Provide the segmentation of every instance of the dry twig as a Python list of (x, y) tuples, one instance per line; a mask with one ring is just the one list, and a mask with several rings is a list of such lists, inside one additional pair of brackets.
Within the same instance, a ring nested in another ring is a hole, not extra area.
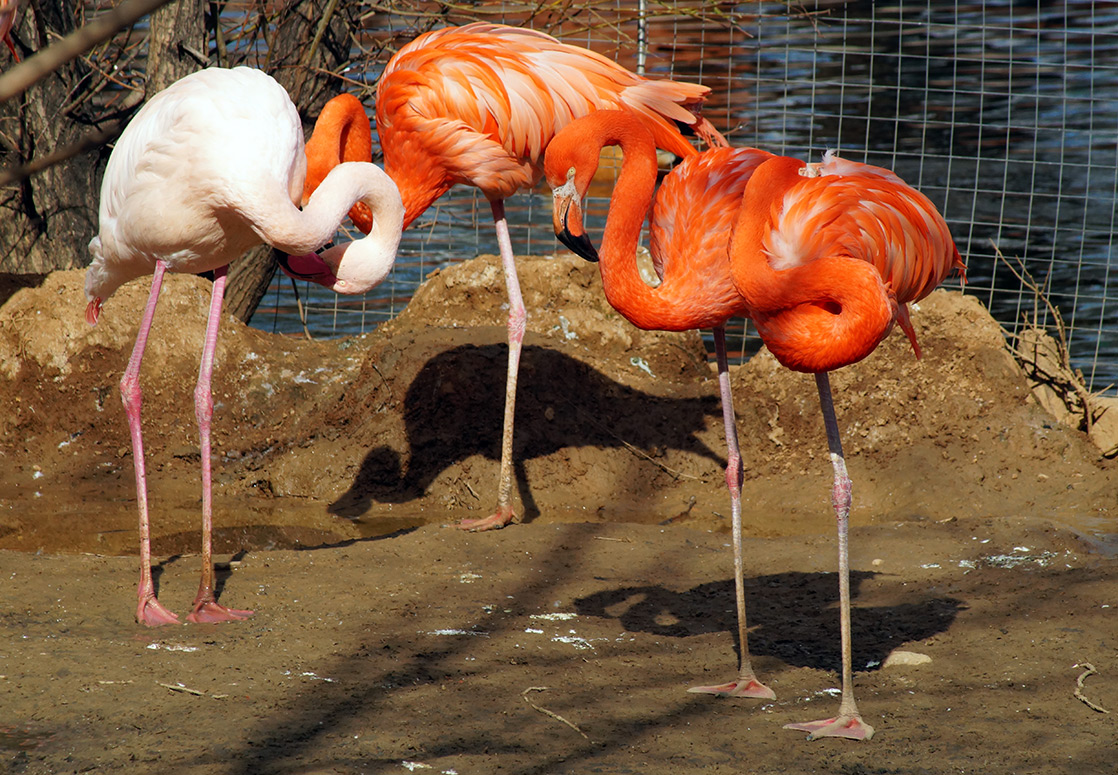
[[(1091, 394), (1081, 373), (1071, 366), (1066, 325), (1058, 308), (1052, 303), (1046, 290), (1030, 275), (1021, 259), (1017, 258), (1017, 266), (1003, 255), (997, 245), (992, 242), (996, 255), (1034, 296), (1034, 308), (1031, 321), (1026, 318), (1027, 329), (1015, 336), (1014, 356), (1026, 369), (1027, 376), (1034, 384), (1047, 386), (1057, 395), (1069, 413), (1079, 418), (1080, 428), (1088, 434), (1098, 417)], [(1049, 338), (1036, 336), (1033, 332), (1047, 333), (1047, 326), (1041, 324), (1041, 304), (1045, 309), (1045, 317), (1055, 332), (1051, 340), (1055, 353), (1040, 340)]]
[(529, 692), (539, 692), (546, 691), (549, 687), (539, 687), (527, 687), (521, 694), (527, 704), (539, 712), (566, 725), (588, 740), (590, 739), (579, 727), (556, 713), (540, 706), (532, 702), (527, 696)]
[(194, 689), (178, 684), (169, 684), (156, 681), (157, 685), (173, 691), (180, 692), (202, 697), (209, 696), (215, 699), (223, 699), (229, 695), (221, 695), (215, 694), (209, 695), (202, 691)]
[(700, 477), (678, 471), (656, 460), (645, 452), (621, 437), (588, 413), (576, 405), (568, 399), (563, 398), (564, 403), (574, 409), (581, 419), (593, 424), (595, 427), (611, 436), (633, 454), (657, 466), (677, 480), (682, 479), (700, 480)]
[(1079, 667), (1084, 668), (1084, 672), (1080, 674), (1077, 680), (1077, 687), (1074, 692), (1073, 695), (1093, 710), (1105, 714), (1109, 714), (1108, 710), (1094, 703), (1083, 695), (1082, 691), (1086, 677), (1098, 672), (1094, 666), (1090, 663), (1079, 663), (1073, 667)]

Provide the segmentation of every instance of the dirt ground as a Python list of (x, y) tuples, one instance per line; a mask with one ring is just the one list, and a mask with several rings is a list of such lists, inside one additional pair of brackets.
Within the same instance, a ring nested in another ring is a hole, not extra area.
[[(730, 679), (736, 664), (724, 444), (716, 383), (698, 335), (641, 333), (606, 306), (594, 266), (568, 257), (524, 259), (521, 272), (530, 318), (518, 403), (516, 491), (524, 523), (478, 535), (446, 527), (462, 517), (487, 515), (494, 502), (505, 365), (504, 292), (497, 261), (485, 256), (432, 276), (405, 312), (373, 333), (343, 341), (312, 342), (269, 335), (227, 319), (220, 335), (215, 392), (216, 530), (223, 603), (257, 611), (246, 623), (147, 629), (135, 624), (136, 520), (131, 447), (117, 389), (148, 288), (138, 280), (110, 299), (96, 328), (84, 324), (81, 271), (0, 283), (0, 732), (0, 772), (25, 773), (485, 773), (1118, 773), (1117, 465), (1102, 454), (1115, 443), (1111, 411), (1088, 434), (1028, 379), (986, 311), (972, 297), (937, 291), (913, 313), (924, 359), (896, 332), (867, 360), (832, 377), (854, 489), (852, 544), (855, 683), (861, 711), (878, 732), (870, 742), (806, 739), (781, 725), (834, 713), (839, 647), (830, 465), (812, 379), (782, 370), (765, 351), (731, 370), (744, 457), (748, 603), (755, 666), (777, 701), (730, 700), (686, 693), (687, 686)], [(198, 584), (199, 462), (192, 399), (208, 296), (205, 280), (172, 276), (166, 285), (144, 368), (144, 427), (161, 600), (184, 614)]]

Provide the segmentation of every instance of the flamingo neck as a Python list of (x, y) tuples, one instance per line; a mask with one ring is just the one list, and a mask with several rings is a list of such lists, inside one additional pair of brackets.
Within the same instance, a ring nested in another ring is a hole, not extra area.
[[(372, 150), (371, 127), (369, 119), (360, 100), (350, 94), (343, 93), (327, 102), (317, 120), (311, 137), (306, 144), (307, 172), (302, 200), (304, 205), (334, 167), (343, 162), (352, 161), (370, 162)], [(372, 227), (372, 213), (365, 204), (359, 203), (350, 210), (350, 219), (358, 229), (367, 234)]]
[(404, 208), (403, 228), (407, 229), (434, 201), (451, 189), (454, 183), (447, 170), (419, 141), (412, 133), (397, 130), (392, 124), (385, 122), (380, 135), (380, 140), (383, 157), (384, 170), (397, 186)]
[[(588, 129), (580, 139), (596, 158), (604, 146), (619, 145), (624, 155), (620, 172), (612, 194), (600, 252), (600, 268), (604, 292), (609, 304), (637, 327), (648, 330), (685, 330), (693, 327), (682, 312), (673, 316), (665, 284), (655, 288), (649, 286), (640, 276), (636, 259), (636, 251), (643, 222), (648, 213), (656, 182), (657, 168), (654, 140), (649, 132), (628, 115), (599, 111), (586, 118)], [(590, 170), (585, 183), (587, 187), (594, 170)]]
[(640, 276), (636, 260), (636, 251), (642, 226), (652, 200), (656, 177), (656, 163), (655, 146), (648, 132), (634, 123), (625, 122), (616, 124), (614, 131), (600, 135), (593, 142), (598, 151), (607, 145), (619, 144), (623, 155), (622, 165), (610, 202), (600, 256), (600, 265), (605, 295), (612, 306), (637, 325), (645, 328), (638, 321), (651, 304), (656, 293)]
[[(316, 190), (305, 207), (291, 222), (283, 224), (283, 233), (263, 234), (266, 241), (285, 253), (316, 262), (322, 279), (315, 280), (337, 292), (348, 294), (363, 293), (381, 282), (391, 270), (399, 243), (404, 210), (395, 184), (378, 166), (364, 162), (346, 162), (335, 167)], [(316, 258), (311, 254), (334, 237), (339, 224), (347, 211), (357, 202), (364, 203), (374, 215), (368, 235), (360, 240), (335, 246), (325, 251)]]
[(419, 181), (409, 175), (405, 174), (398, 177), (393, 175), (393, 180), (397, 181), (404, 208), (403, 228), (407, 229), (418, 217), (424, 213), (433, 202), (450, 189), (451, 185), (441, 186), (431, 186)]
[[(787, 195), (794, 187), (806, 184), (803, 161), (779, 156), (759, 166), (747, 185), (731, 246), (731, 261), (734, 283), (745, 300), (760, 335), (773, 355), (786, 367), (802, 372), (819, 373), (853, 363), (867, 356), (890, 331), (899, 311), (895, 295), (884, 284), (876, 268), (862, 256), (853, 256), (832, 241), (817, 255), (803, 258), (803, 262), (778, 270), (770, 264), (775, 236), (779, 235)], [(827, 223), (817, 223), (819, 229), (826, 228)]]

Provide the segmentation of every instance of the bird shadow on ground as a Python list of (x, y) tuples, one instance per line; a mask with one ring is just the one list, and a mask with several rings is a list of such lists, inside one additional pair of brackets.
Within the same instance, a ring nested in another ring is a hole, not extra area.
[[(527, 520), (539, 515), (524, 462), (571, 448), (588, 447), (607, 448), (624, 447), (653, 458), (667, 449), (689, 452), (724, 468), (725, 455), (710, 448), (696, 434), (705, 430), (710, 419), (721, 415), (717, 394), (683, 398), (652, 395), (619, 382), (589, 365), (553, 349), (527, 345), (522, 353), (513, 450), (514, 476)], [(383, 445), (368, 451), (350, 488), (330, 505), (329, 511), (340, 516), (359, 517), (375, 502), (400, 503), (421, 498), (442, 472), (476, 454), (499, 461), (504, 404), (507, 349), (504, 345), (464, 345), (440, 352), (427, 361), (406, 390), (403, 408), (406, 429), (405, 452)], [(626, 477), (632, 473), (630, 455), (621, 460)], [(662, 469), (649, 464), (650, 477)], [(633, 483), (625, 484), (632, 492), (639, 488)]]
[[(794, 666), (836, 671), (841, 669), (837, 574), (831, 573), (785, 572), (746, 579), (745, 592), (750, 652), (755, 656), (772, 656)], [(669, 637), (684, 637), (713, 632), (729, 631), (737, 641), (737, 625), (733, 579), (701, 584), (678, 593), (658, 585), (621, 587), (575, 599), (576, 612), (583, 615), (615, 619), (629, 632), (640, 632)], [(907, 642), (922, 640), (945, 631), (965, 606), (959, 599), (943, 597), (890, 606), (851, 608), (854, 665), (858, 669), (876, 669), (895, 648)], [(878, 574), (864, 571), (851, 571), (851, 596), (855, 603), (860, 585)], [(740, 654), (740, 642), (734, 646)]]

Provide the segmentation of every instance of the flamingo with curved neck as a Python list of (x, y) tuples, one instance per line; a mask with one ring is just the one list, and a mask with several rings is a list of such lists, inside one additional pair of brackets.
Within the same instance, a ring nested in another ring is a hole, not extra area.
[(786, 368), (815, 374), (834, 472), (832, 495), (838, 534), (842, 668), (842, 695), (837, 716), (785, 727), (810, 733), (809, 739), (828, 736), (869, 740), (875, 731), (861, 717), (854, 698), (851, 648), (848, 527), (852, 488), (843, 455), (828, 375), (829, 371), (856, 362), (871, 353), (897, 322), (909, 337), (917, 357), (921, 356), (906, 304), (923, 298), (955, 269), (965, 269), (944, 220), (929, 200), (887, 169), (843, 160), (829, 153), (819, 165), (779, 156), (759, 166), (746, 187), (731, 247), (731, 274), (767, 347)]
[[(649, 132), (627, 113), (602, 110), (573, 122), (553, 139), (545, 154), (545, 173), (554, 195), (553, 220), (558, 239), (584, 258), (599, 261), (605, 295), (610, 305), (641, 329), (676, 331), (713, 328), (727, 447), (726, 481), (731, 499), (736, 601), (740, 652), (738, 676), (728, 684), (692, 687), (691, 692), (770, 699), (776, 695), (758, 680), (750, 663), (746, 623), (741, 515), (741, 464), (725, 346), (725, 323), (731, 316), (748, 314), (730, 274), (729, 255), (730, 234), (745, 187), (754, 170), (773, 156), (757, 149), (717, 147), (687, 158), (666, 177), (652, 205), (650, 250), (660, 283), (656, 288), (645, 283), (637, 269), (636, 250), (642, 223), (652, 201), (657, 174), (654, 142)], [(583, 227), (581, 203), (596, 172), (601, 148), (618, 144), (624, 154), (621, 169), (612, 195), (600, 253), (594, 249)]]
[[(349, 162), (333, 167), (302, 211), (297, 205), (303, 192), (306, 162), (301, 121), (287, 93), (274, 79), (259, 70), (242, 67), (231, 69), (211, 68), (188, 75), (153, 97), (131, 120), (114, 146), (102, 180), (98, 234), (89, 243), (93, 259), (86, 276), (86, 320), (95, 325), (105, 300), (124, 283), (150, 273), (154, 279), (132, 354), (120, 384), (133, 446), (139, 520), (141, 573), (136, 620), (148, 626), (178, 623), (178, 617), (159, 602), (153, 585), (146, 474), (140, 419), (142, 399), (139, 378), (142, 359), (166, 272), (214, 272), (213, 291), (194, 399), (202, 468), (202, 577), (188, 622), (225, 622), (246, 618), (252, 611), (227, 608), (216, 603), (212, 551), (211, 380), (228, 264), (263, 242), (297, 257), (316, 281), (343, 293), (363, 292), (380, 281), (391, 268), (402, 231), (403, 207), (396, 187), (383, 171), (369, 163)], [(320, 257), (311, 253), (332, 239), (346, 213), (358, 200), (368, 205), (375, 216), (369, 237), (328, 249)]]

